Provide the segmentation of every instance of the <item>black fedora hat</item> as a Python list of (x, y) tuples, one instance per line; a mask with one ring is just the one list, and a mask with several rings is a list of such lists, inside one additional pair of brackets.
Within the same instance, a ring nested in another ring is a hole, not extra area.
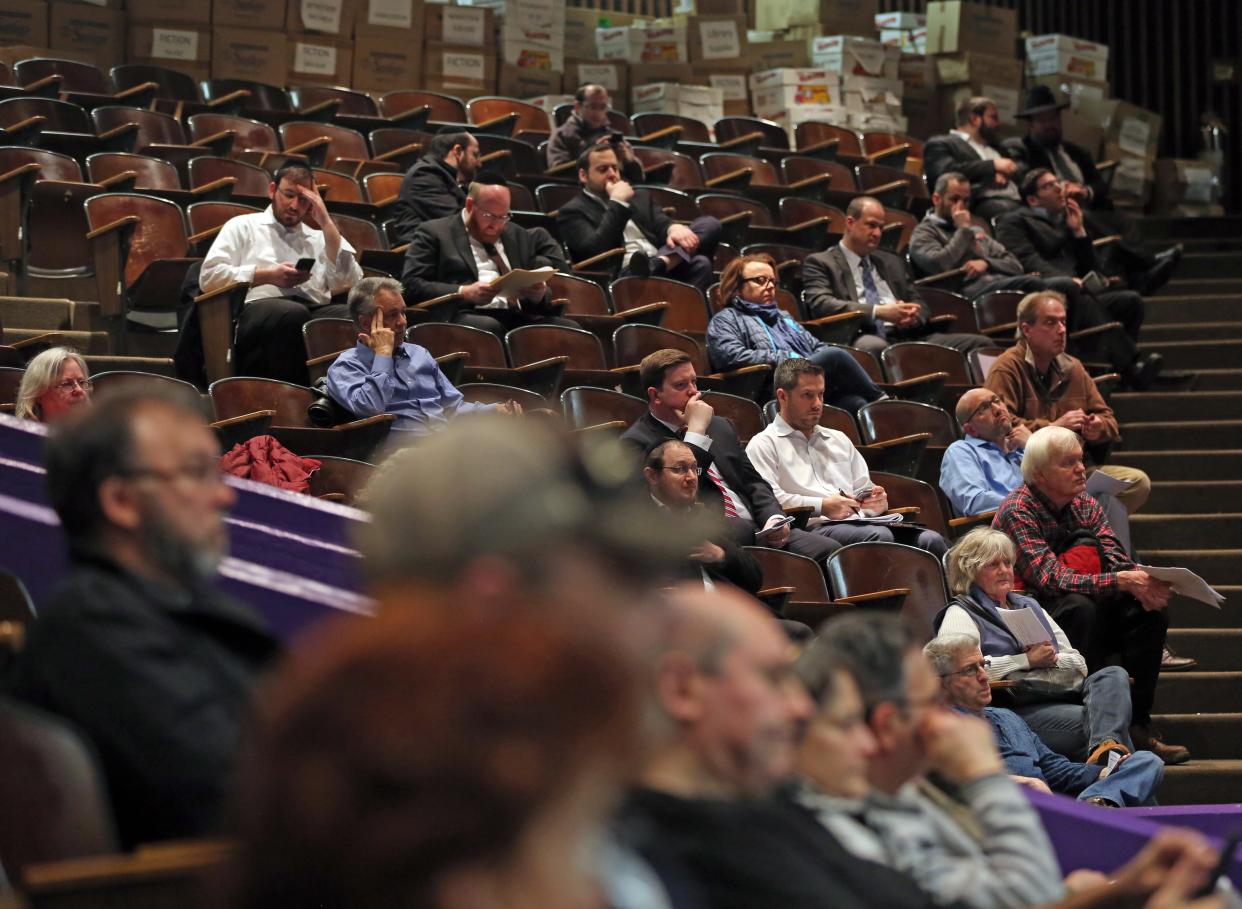
[(1045, 85), (1035, 85), (1028, 90), (1025, 108), (1014, 115), (1019, 118), (1028, 118), (1036, 114), (1054, 110), (1060, 110), (1069, 107), (1069, 101), (1057, 101), (1052, 89)]

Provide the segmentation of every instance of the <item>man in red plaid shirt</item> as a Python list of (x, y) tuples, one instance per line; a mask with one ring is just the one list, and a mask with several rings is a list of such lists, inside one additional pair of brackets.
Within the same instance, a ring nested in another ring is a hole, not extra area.
[(1072, 430), (1053, 425), (1035, 432), (1028, 441), (1022, 464), (1024, 483), (1009, 494), (999, 508), (992, 525), (1011, 537), (1017, 546), (1016, 572), (1087, 660), (1090, 673), (1108, 664), (1115, 653), (1133, 679), (1131, 735), (1137, 747), (1151, 750), (1169, 764), (1183, 763), (1191, 756), (1185, 747), (1163, 743), (1150, 729), (1150, 716), (1168, 624), (1163, 610), (1168, 604), (1171, 586), (1137, 567), (1115, 536), (1099, 504), (1085, 493), (1086, 477), (1081, 440)]

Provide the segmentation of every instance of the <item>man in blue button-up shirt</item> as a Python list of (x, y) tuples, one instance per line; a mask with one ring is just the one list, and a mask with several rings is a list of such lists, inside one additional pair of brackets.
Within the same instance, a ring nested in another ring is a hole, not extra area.
[(327, 372), (329, 395), (345, 408), (360, 418), (387, 413), (398, 416), (393, 429), (422, 434), (438, 429), (459, 413), (492, 410), (511, 415), (521, 414), (521, 406), (513, 400), (499, 406), (468, 403), (439, 368), (435, 360), (425, 348), (411, 343), (402, 343), (406, 329), (405, 306), (399, 281), (389, 278), (365, 278), (351, 290), (348, 301), (349, 311), (359, 330), (359, 339), (354, 349), (343, 351)]

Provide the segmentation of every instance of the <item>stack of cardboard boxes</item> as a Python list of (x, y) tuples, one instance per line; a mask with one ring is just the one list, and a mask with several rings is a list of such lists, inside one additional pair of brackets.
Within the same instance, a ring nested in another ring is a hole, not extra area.
[(836, 123), (861, 131), (882, 131), (905, 132), (907, 125), (902, 109), (903, 84), (899, 77), (900, 48), (881, 44), (877, 39), (850, 35), (835, 35), (815, 39), (812, 46), (813, 63), (839, 75), (841, 103), (845, 110), (845, 119), (833, 118)]
[(501, 59), (497, 94), (520, 98), (561, 94), (565, 67), (566, 33), (566, 0), (508, 0), (497, 7)]
[(598, 84), (607, 89), (614, 104), (621, 109), (626, 109), (629, 96), (629, 62), (624, 59), (601, 59), (597, 53), (596, 34), (598, 29), (627, 24), (634, 18), (626, 14), (583, 8), (567, 8), (565, 12), (565, 44), (567, 56), (562, 87), (563, 92), (573, 94), (581, 85)]
[(212, 6), (196, 0), (127, 0), (128, 38), (127, 62), (164, 66), (181, 70), (200, 80), (210, 77)]
[[(95, 4), (76, 3), (65, 0), (51, 0), (53, 2), (37, 4), (44, 10), (43, 21), (47, 23), (47, 39), (42, 42), (32, 42), (77, 59), (94, 64), (106, 72), (113, 66), (125, 62), (126, 17), (121, 0), (108, 0)], [(7, 0), (4, 5), (7, 9), (10, 4)]]
[(464, 98), (495, 93), (497, 70), (495, 11), (491, 8), (433, 4), (425, 6), (423, 71), (422, 88), (460, 96)]
[(874, 19), (879, 35), (879, 40), (883, 45), (896, 47), (905, 54), (926, 55), (927, 24), (926, 15), (907, 12), (877, 13)]
[(955, 127), (955, 111), (961, 101), (971, 96), (984, 95), (996, 101), (1001, 124), (1013, 126), (1022, 101), (1023, 65), (1017, 54), (1018, 23), (1016, 10), (955, 0), (933, 0), (927, 7), (927, 77), (935, 91), (928, 122), (920, 124), (928, 135), (941, 134)]

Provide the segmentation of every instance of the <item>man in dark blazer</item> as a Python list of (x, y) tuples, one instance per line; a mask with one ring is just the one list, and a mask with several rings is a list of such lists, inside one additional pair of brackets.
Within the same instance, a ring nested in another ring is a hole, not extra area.
[(972, 212), (989, 221), (996, 216), (1021, 207), (1022, 202), (1018, 188), (1026, 168), (1000, 150), (998, 139), (999, 116), (995, 102), (988, 97), (978, 96), (965, 99), (959, 104), (956, 114), (957, 128), (946, 135), (931, 137), (924, 147), (924, 167), (928, 186), (934, 186), (945, 172), (963, 173), (971, 184), (970, 207)]
[[(1141, 296), (1132, 290), (1109, 287), (1091, 290), (1083, 279), (1099, 268), (1092, 239), (1086, 228), (1082, 210), (1076, 198), (1066, 198), (1061, 180), (1048, 169), (1036, 168), (1027, 175), (1022, 188), (1028, 207), (1004, 216), (997, 222), (997, 239), (1019, 259), (1026, 270), (1039, 272), (1043, 278), (1069, 277), (1079, 286), (1083, 296), (1093, 297), (1136, 343), (1144, 317), (1144, 305)], [(1162, 366), (1162, 356), (1157, 353), (1139, 354), (1122, 375), (1128, 384), (1141, 390), (1149, 385)]]
[(490, 283), (500, 275), (514, 269), (533, 269), (550, 266), (558, 270), (567, 267), (556, 249), (509, 220), (510, 191), (503, 181), (494, 183), (472, 182), (463, 212), (420, 224), (415, 233), (406, 254), (401, 283), (406, 304), (412, 305), (441, 296), (458, 295), (458, 305), (452, 321), (503, 335), (510, 328), (537, 322), (577, 327), (572, 321), (557, 317), (551, 306), (551, 294), (546, 284), (535, 284), (507, 298), (498, 297)]
[(1038, 84), (1028, 91), (1025, 108), (1015, 116), (1028, 122), (1028, 133), (1020, 139), (1010, 139), (1005, 144), (1008, 153), (1022, 161), (1028, 171), (1037, 168), (1047, 168), (1062, 180), (1066, 196), (1076, 199), (1083, 208), (1087, 228), (1094, 236), (1121, 235), (1122, 241), (1111, 245), (1101, 265), (1111, 273), (1124, 274), (1129, 286), (1141, 294), (1150, 294), (1167, 282), (1181, 260), (1182, 246), (1177, 244), (1154, 255), (1146, 249), (1133, 219), (1123, 212), (1116, 210), (1109, 196), (1109, 184), (1097, 167), (1092, 154), (1086, 149), (1063, 138), (1061, 110), (1069, 106), (1066, 101), (1058, 101), (1050, 87)]
[(846, 312), (860, 312), (862, 320), (852, 344), (860, 349), (879, 354), (889, 343), (899, 341), (926, 341), (952, 347), (965, 352), (993, 345), (991, 340), (979, 334), (937, 332), (929, 327), (930, 310), (920, 299), (901, 258), (878, 249), (885, 213), (882, 204), (874, 197), (860, 196), (851, 201), (846, 213), (846, 231), (839, 245), (805, 258), (803, 265), (803, 309), (808, 320)]
[(723, 509), (731, 540), (738, 545), (757, 544), (786, 550), (821, 561), (841, 545), (825, 537), (779, 524), (784, 514), (769, 485), (748, 460), (732, 422), (714, 415), (713, 408), (699, 396), (694, 365), (687, 353), (675, 350), (661, 350), (647, 356), (640, 364), (641, 380), (647, 391), (649, 410), (622, 435), (622, 440), (644, 455), (661, 441), (683, 437), (703, 471), (699, 488), (699, 499), (714, 509)]
[(618, 247), (625, 247), (628, 263), (622, 275), (661, 276), (692, 284), (705, 291), (714, 281), (713, 255), (721, 233), (720, 221), (709, 216), (698, 218), (688, 226), (676, 223), (641, 189), (637, 190), (622, 177), (616, 151), (609, 145), (592, 145), (579, 158), (579, 178), (584, 190), (557, 211), (557, 228), (574, 261), (579, 262)]
[(477, 140), (467, 132), (446, 127), (431, 140), (429, 151), (405, 174), (394, 207), (394, 216), (389, 225), (390, 241), (394, 247), (411, 241), (418, 224), (458, 213), (464, 208), (467, 186), (479, 170), (480, 149)]

